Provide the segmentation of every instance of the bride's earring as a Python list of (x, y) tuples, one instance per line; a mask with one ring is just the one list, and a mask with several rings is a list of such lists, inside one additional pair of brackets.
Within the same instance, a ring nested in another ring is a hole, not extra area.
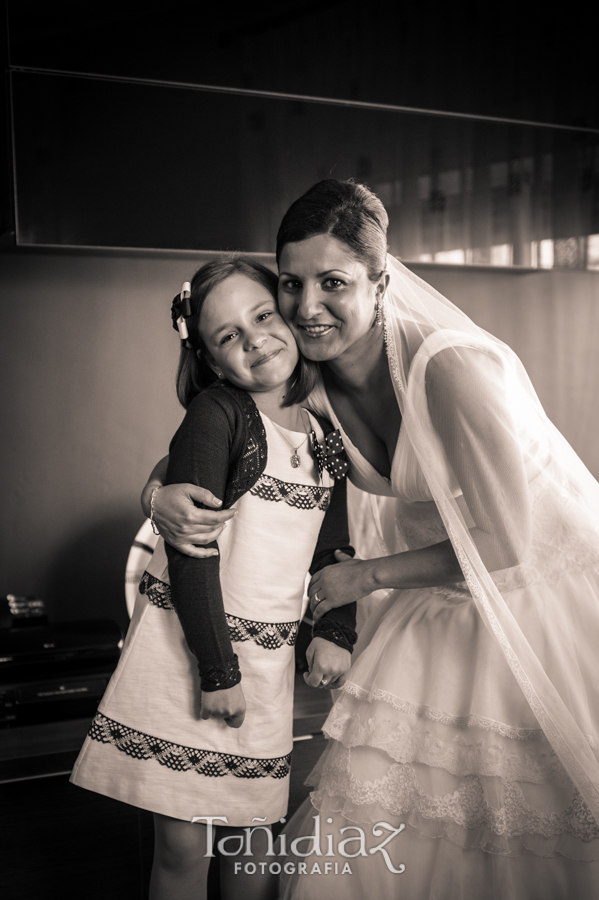
[(382, 311), (382, 305), (381, 301), (377, 298), (375, 305), (375, 325), (380, 326), (383, 324)]

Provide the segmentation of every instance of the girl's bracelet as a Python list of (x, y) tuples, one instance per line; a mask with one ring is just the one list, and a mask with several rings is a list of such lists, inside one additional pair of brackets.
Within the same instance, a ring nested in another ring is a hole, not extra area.
[(155, 513), (154, 503), (155, 493), (160, 489), (159, 485), (152, 490), (150, 504), (150, 519), (153, 532), (159, 537), (160, 533), (156, 525), (154, 517)]

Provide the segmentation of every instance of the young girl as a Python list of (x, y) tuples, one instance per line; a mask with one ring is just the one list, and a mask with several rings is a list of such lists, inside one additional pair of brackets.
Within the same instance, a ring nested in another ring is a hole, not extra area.
[[(305, 576), (335, 561), (334, 549), (348, 549), (343, 455), (334, 433), (326, 438), (320, 421), (301, 405), (314, 382), (313, 368), (299, 356), (295, 340), (279, 314), (276, 302), (277, 277), (269, 270), (247, 258), (210, 261), (195, 274), (190, 290), (173, 301), (173, 321), (183, 339), (177, 384), (178, 396), (188, 411), (170, 446), (167, 483), (190, 482), (203, 486), (236, 511), (209, 558), (188, 558), (160, 539), (141, 584), (120, 663), (109, 684), (72, 774), (73, 783), (154, 812), (156, 840), (150, 895), (153, 900), (203, 898), (214, 839), (221, 850), (221, 897), (269, 898), (276, 889), (269, 868), (272, 835), (266, 827), (284, 817), (288, 803), (294, 675), (294, 641), (304, 610)], [(356, 606), (333, 611), (319, 623), (307, 654), (313, 668), (323, 672), (322, 685), (334, 684), (349, 667)]]

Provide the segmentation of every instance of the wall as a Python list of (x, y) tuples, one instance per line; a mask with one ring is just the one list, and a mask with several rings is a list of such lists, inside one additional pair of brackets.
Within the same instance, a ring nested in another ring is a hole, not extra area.
[[(126, 624), (122, 575), (129, 547), (143, 519), (139, 504), (139, 493), (153, 464), (167, 451), (168, 443), (182, 416), (172, 387), (179, 346), (170, 325), (169, 300), (207, 254), (146, 255), (79, 252), (67, 253), (20, 252), (0, 255), (0, 356), (5, 386), (0, 402), (2, 428), (0, 502), (4, 520), (2, 556), (0, 566), (0, 597), (9, 591), (44, 597), (55, 620), (108, 616)], [(595, 475), (599, 475), (599, 447), (596, 437), (596, 398), (599, 394), (599, 279), (594, 273), (546, 271), (523, 273), (419, 265), (412, 267), (483, 326), (511, 344), (524, 361), (548, 414), (573, 444)]]
[(0, 256), (1, 331), (1, 357), (8, 386), (0, 400), (3, 426), (1, 505), (5, 526), (0, 595), (9, 591), (45, 597), (55, 619), (109, 616), (124, 623), (123, 574), (129, 545), (143, 519), (139, 504), (139, 491), (154, 463), (167, 452), (168, 442), (183, 414), (172, 389), (179, 345), (170, 324), (169, 300), (199, 263), (194, 259), (82, 254), (46, 255), (39, 253)]

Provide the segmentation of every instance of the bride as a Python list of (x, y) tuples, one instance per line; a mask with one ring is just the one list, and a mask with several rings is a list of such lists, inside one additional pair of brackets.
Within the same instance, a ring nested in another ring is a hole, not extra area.
[[(315, 790), (288, 827), (282, 847), (290, 856), (284, 898), (408, 898), (412, 900), (572, 900), (599, 897), (599, 684), (596, 649), (599, 645), (599, 486), (544, 413), (521, 363), (508, 347), (475, 325), (467, 316), (387, 254), (387, 215), (380, 201), (364, 185), (328, 180), (314, 186), (288, 209), (278, 233), (279, 305), (304, 355), (321, 363), (322, 380), (310, 398), (310, 407), (328, 417), (341, 432), (357, 491), (350, 511), (353, 537), (361, 559), (345, 559), (315, 575), (308, 590), (316, 619), (332, 607), (358, 600), (367, 609), (352, 666), (323, 730), (331, 740), (313, 776)], [(179, 485), (155, 493), (155, 517), (167, 539), (181, 548), (213, 536), (213, 514), (193, 509)]]

